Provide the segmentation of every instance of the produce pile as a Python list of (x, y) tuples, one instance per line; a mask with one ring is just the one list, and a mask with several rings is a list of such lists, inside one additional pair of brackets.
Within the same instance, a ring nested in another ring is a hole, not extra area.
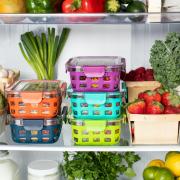
[(154, 74), (152, 69), (147, 69), (143, 67), (140, 67), (134, 70), (132, 70), (128, 73), (126, 73), (122, 72), (121, 75), (121, 79), (125, 81), (152, 81), (156, 80), (154, 78)]
[(0, 13), (26, 13), (24, 12), (31, 13), (112, 13), (125, 12), (132, 13), (147, 12), (147, 8), (145, 4), (142, 2), (138, 0), (25, 0), (15, 0), (17, 1), (11, 0), (1, 0), (0, 5)]
[(158, 88), (152, 91), (150, 90), (148, 90), (139, 94), (137, 99), (134, 101), (128, 104), (127, 108), (129, 113), (134, 114), (180, 114), (180, 98), (178, 95), (168, 91), (163, 88)]
[(13, 70), (4, 68), (0, 65), (0, 79), (7, 78), (8, 79), (12, 78), (15, 74), (15, 72)]
[(64, 155), (64, 162), (61, 166), (61, 170), (63, 171), (65, 177), (69, 180), (79, 179), (84, 180), (117, 180), (119, 175), (123, 174), (130, 178), (134, 177), (136, 175), (133, 169), (132, 168), (134, 163), (135, 163), (140, 160), (139, 156), (133, 152), (118, 153), (106, 152), (81, 152), (71, 153), (65, 152)]
[(159, 159), (152, 160), (147, 166), (144, 170), (143, 175), (144, 180), (180, 180), (180, 152), (170, 152), (166, 154), (165, 161), (163, 161)]

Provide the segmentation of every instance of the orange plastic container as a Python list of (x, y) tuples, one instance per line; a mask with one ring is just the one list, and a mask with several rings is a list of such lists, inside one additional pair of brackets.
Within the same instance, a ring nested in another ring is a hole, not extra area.
[(11, 115), (16, 118), (30, 119), (47, 118), (52, 118), (56, 116), (60, 111), (60, 106), (62, 101), (62, 97), (64, 94), (66, 90), (66, 84), (59, 81), (53, 80), (54, 81), (42, 80), (22, 80), (20, 81), (19, 81), (13, 86), (9, 89), (7, 91), (8, 105), (9, 103), (10, 113)]

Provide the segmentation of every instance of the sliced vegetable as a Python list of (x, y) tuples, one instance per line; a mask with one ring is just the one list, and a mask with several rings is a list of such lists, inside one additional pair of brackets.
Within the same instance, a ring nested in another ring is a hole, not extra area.
[(120, 11), (120, 4), (118, 0), (106, 0), (105, 9), (106, 12), (111, 13), (116, 13)]

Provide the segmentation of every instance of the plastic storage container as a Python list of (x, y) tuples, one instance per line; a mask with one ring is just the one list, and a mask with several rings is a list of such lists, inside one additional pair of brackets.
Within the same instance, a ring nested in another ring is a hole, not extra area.
[(71, 90), (69, 90), (68, 93), (71, 101), (71, 105), (72, 111), (74, 118), (83, 119), (117, 119), (121, 114), (121, 107), (120, 109), (122, 102), (121, 93), (117, 91), (118, 92), (108, 92), (110, 93), (104, 92), (97, 93), (93, 92), (74, 92)]
[(1, 149), (0, 154), (0, 179), (3, 180), (20, 180), (19, 171), (18, 165), (12, 160), (11, 159), (9, 155), (9, 152), (7, 151), (2, 151)]
[(51, 118), (56, 116), (60, 110), (60, 107), (62, 99), (62, 95), (66, 88), (66, 84), (59, 81), (45, 81), (35, 80), (27, 81), (23, 80), (25, 81), (20, 81), (13, 86), (12, 88), (7, 91), (8, 97), (8, 102), (10, 109), (10, 113), (13, 117), (17, 118), (30, 119), (47, 118)]
[(56, 161), (46, 160), (37, 160), (39, 161), (34, 161), (29, 164), (28, 167), (28, 180), (60, 180), (59, 165)]
[(76, 91), (81, 92), (89, 91), (90, 92), (95, 92), (99, 91), (104, 92), (113, 92), (118, 90), (119, 88), (120, 76), (121, 71), (125, 71), (125, 67), (126, 67), (125, 63), (125, 59), (120, 57), (92, 57), (88, 56), (90, 57), (77, 57), (69, 60), (66, 64), (66, 70), (70, 72), (70, 76), (72, 88)]
[(82, 120), (72, 120), (72, 133), (74, 144), (79, 145), (114, 145), (119, 143), (120, 141), (120, 133), (121, 121), (117, 119), (118, 120), (113, 120), (109, 121), (105, 120), (99, 120), (95, 121), (89, 120), (84, 121)]
[(30, 120), (16, 119), (12, 119), (11, 126), (11, 130), (13, 142), (14, 141), (18, 143), (53, 143), (57, 141), (60, 135), (62, 126), (62, 122), (61, 120), (57, 118), (52, 118), (54, 119), (36, 120)]

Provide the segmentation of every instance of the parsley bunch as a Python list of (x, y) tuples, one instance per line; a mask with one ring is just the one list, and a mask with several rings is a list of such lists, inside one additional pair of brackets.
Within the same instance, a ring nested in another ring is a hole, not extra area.
[(168, 34), (165, 41), (161, 41), (159, 40), (155, 41), (155, 43), (152, 47), (150, 57), (150, 62), (152, 67), (154, 71), (154, 75), (156, 80), (162, 83), (163, 86), (168, 89), (172, 89), (177, 88), (180, 84), (180, 33), (176, 33), (174, 32)]
[(65, 152), (64, 155), (64, 164), (60, 166), (64, 173), (64, 176), (69, 180), (81, 179), (84, 180), (117, 180), (119, 175), (123, 174), (129, 177), (133, 177), (137, 175), (136, 174), (132, 168), (132, 167), (134, 163), (140, 160), (139, 156), (133, 152), (117, 153), (119, 152), (81, 152), (71, 153)]

